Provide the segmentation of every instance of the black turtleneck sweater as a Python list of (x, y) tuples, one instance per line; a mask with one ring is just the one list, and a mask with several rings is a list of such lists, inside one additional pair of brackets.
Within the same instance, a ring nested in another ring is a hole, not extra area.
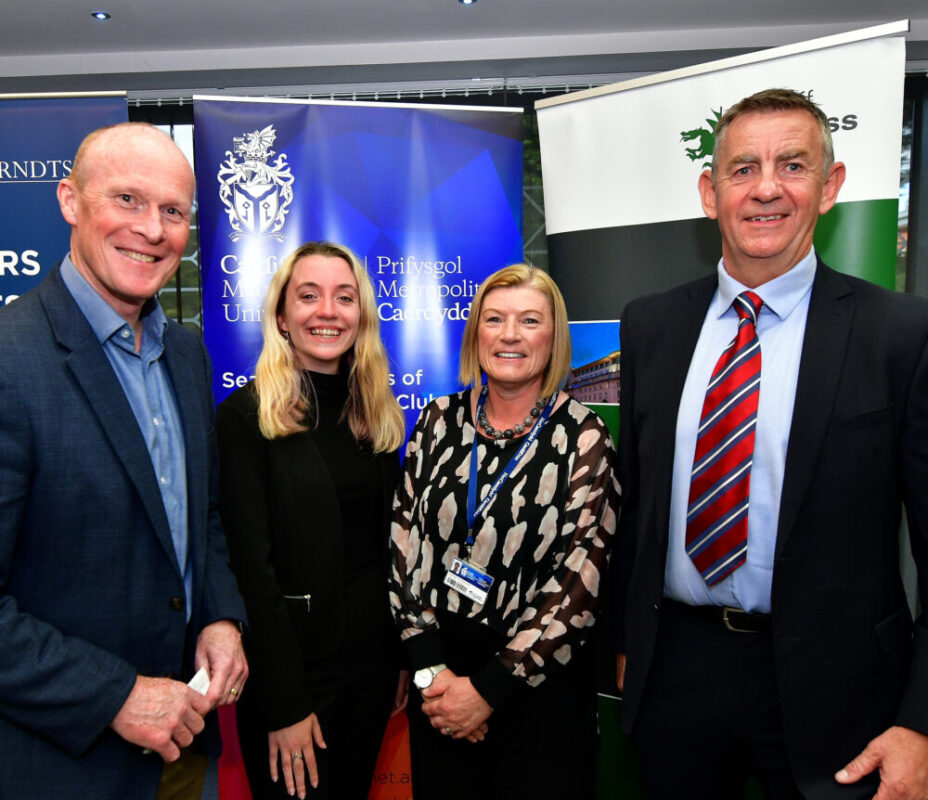
[(384, 549), (387, 545), (383, 535), (380, 513), (383, 491), (392, 492), (394, 487), (382, 487), (380, 470), (374, 460), (370, 446), (356, 441), (343, 414), (348, 395), (347, 376), (341, 373), (333, 375), (309, 372), (318, 404), (315, 427), (312, 432), (317, 445), (325, 460), (335, 486), (343, 522), (344, 566), (346, 580), (350, 585), (372, 569), (378, 570), (379, 590), (384, 591), (385, 579), (382, 570)]

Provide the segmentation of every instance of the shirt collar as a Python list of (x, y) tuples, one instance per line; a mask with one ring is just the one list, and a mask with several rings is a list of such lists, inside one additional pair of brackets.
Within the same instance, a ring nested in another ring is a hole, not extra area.
[[(763, 300), (764, 306), (777, 316), (781, 321), (787, 318), (811, 289), (816, 270), (817, 261), (814, 246), (807, 255), (787, 272), (760, 286), (752, 289)], [(749, 288), (736, 280), (724, 269), (723, 260), (720, 260), (717, 267), (719, 285), (716, 297), (715, 316), (720, 317), (730, 309), (736, 296)]]
[[(102, 344), (123, 329), (131, 329), (127, 322), (105, 301), (75, 267), (68, 254), (62, 261), (60, 271), (62, 280), (93, 330), (98, 340)], [(151, 342), (160, 348), (167, 323), (167, 319), (156, 298), (152, 298), (144, 305), (141, 318), (143, 329), (143, 343)]]

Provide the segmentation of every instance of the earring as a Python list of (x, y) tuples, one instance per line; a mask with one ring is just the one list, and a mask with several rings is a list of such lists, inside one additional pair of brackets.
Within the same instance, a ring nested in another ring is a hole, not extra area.
[(291, 338), (288, 330), (280, 330), (281, 335), (286, 339), (288, 343), (292, 344)]

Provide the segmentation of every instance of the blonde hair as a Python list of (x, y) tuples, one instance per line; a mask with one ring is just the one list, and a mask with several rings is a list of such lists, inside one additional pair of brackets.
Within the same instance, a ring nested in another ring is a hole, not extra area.
[(360, 313), (358, 334), (353, 346), (344, 356), (349, 366), (347, 402), (344, 415), (356, 440), (369, 442), (375, 452), (389, 452), (399, 448), (405, 436), (404, 416), (389, 386), (389, 368), (386, 352), (379, 335), (379, 324), (373, 287), (367, 272), (350, 249), (341, 245), (325, 242), (310, 242), (300, 247), (286, 258), (270, 281), (264, 303), (262, 323), (263, 347), (256, 366), (255, 385), (259, 403), (259, 428), (267, 440), (282, 437), (307, 430), (314, 413), (312, 387), (304, 377), (289, 341), (278, 327), (278, 315), (283, 312), (287, 287), (295, 265), (303, 258), (314, 255), (343, 259), (349, 266), (358, 284)]
[(483, 370), (479, 362), (478, 335), (479, 319), (485, 297), (492, 289), (527, 287), (537, 289), (545, 295), (551, 305), (554, 325), (551, 356), (545, 371), (541, 391), (542, 396), (547, 397), (554, 393), (566, 377), (570, 368), (571, 346), (566, 307), (562, 294), (552, 278), (544, 271), (523, 263), (519, 263), (502, 268), (485, 279), (474, 296), (464, 331), (461, 348), (459, 378), (462, 383), (476, 387), (482, 386)]

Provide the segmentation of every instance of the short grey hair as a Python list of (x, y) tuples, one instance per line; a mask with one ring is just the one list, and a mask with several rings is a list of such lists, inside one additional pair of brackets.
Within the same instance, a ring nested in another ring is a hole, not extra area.
[(799, 92), (787, 89), (768, 89), (744, 98), (726, 110), (717, 123), (715, 130), (715, 142), (711, 166), (713, 183), (717, 173), (717, 159), (727, 130), (734, 120), (740, 116), (751, 113), (763, 113), (798, 110), (807, 112), (815, 119), (821, 132), (823, 155), (823, 175), (827, 175), (834, 162), (834, 148), (828, 119), (819, 106)]

